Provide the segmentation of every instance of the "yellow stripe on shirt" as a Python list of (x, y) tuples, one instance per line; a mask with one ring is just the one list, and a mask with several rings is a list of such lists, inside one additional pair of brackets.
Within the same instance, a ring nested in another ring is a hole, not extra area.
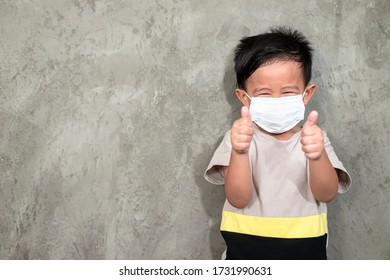
[(327, 217), (326, 213), (323, 213), (316, 215), (300, 217), (285, 217), (281, 218), (265, 217), (252, 216), (240, 214), (228, 211), (223, 211), (221, 230), (231, 232), (267, 237), (282, 238), (305, 238), (322, 236), (327, 233)]

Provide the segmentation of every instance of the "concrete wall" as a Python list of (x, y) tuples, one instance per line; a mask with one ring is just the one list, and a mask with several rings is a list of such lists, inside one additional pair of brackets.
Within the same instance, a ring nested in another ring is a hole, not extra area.
[(299, 29), (312, 41), (316, 50), (313, 80), (318, 86), (317, 94), (308, 108), (320, 110), (320, 126), (327, 130), (336, 151), (353, 177), (353, 187), (347, 194), (340, 196), (329, 205), (330, 224), (329, 259), (390, 259), (390, 224), (389, 63), (389, 1), (289, 1), (175, 1), (80, 1), (19, 0), (0, 2), (0, 259), (218, 259), (225, 247), (218, 230), (224, 195), (222, 187), (212, 186), (204, 181), (203, 172), (222, 136), (238, 115), (239, 104), (234, 98), (234, 78), (232, 70), (232, 52), (240, 37), (266, 31), (269, 26), (286, 24)]

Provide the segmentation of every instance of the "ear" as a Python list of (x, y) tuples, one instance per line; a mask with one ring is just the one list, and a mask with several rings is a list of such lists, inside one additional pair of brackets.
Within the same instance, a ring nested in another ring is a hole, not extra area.
[(307, 105), (309, 101), (312, 97), (314, 94), (316, 88), (315, 84), (310, 84), (306, 86), (306, 91), (303, 101), (305, 106)]
[(249, 109), (250, 101), (250, 100), (247, 95), (246, 95), (244, 90), (237, 88), (235, 92), (237, 97), (241, 102), (243, 105), (248, 107)]

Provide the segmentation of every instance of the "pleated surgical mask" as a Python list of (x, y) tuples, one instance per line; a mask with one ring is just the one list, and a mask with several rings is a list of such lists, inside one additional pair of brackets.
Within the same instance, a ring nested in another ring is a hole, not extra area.
[(247, 96), (251, 101), (249, 109), (252, 121), (254, 122), (263, 129), (272, 134), (281, 134), (291, 129), (301, 121), (304, 119), (305, 107), (303, 100), (305, 93), (297, 95), (277, 98), (257, 97), (251, 97), (245, 92)]

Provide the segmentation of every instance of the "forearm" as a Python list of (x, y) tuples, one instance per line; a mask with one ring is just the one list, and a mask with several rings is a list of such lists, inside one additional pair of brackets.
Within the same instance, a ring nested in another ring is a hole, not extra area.
[(323, 202), (328, 202), (332, 200), (337, 194), (338, 190), (338, 178), (337, 174), (328, 157), (325, 150), (319, 159), (313, 160), (309, 160), (309, 166), (310, 182), (311, 190), (314, 196), (318, 201)]
[(246, 207), (249, 203), (252, 197), (252, 178), (250, 168), (249, 158), (248, 153), (241, 154), (236, 152), (232, 150), (231, 158), (230, 160), (229, 167), (225, 167), (224, 171), (225, 175), (225, 191), (228, 202), (233, 206), (237, 208), (242, 208)]

